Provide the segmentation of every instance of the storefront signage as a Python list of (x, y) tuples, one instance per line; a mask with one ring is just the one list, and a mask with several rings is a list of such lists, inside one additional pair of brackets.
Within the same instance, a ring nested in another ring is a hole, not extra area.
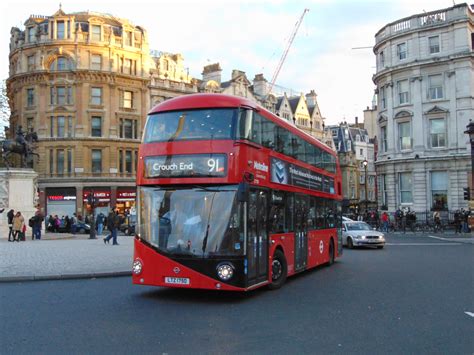
[[(104, 202), (109, 202), (110, 200), (110, 191), (94, 191), (94, 197), (96, 197), (99, 201)], [(84, 191), (83, 194), (83, 201), (87, 203), (87, 199), (88, 195), (93, 191)]]
[(117, 191), (117, 201), (134, 201), (136, 198), (136, 191), (119, 191), (121, 190)]
[(61, 201), (76, 200), (76, 196), (72, 196), (56, 195), (49, 195), (47, 197), (49, 201)]
[(298, 166), (272, 157), (271, 162), (271, 181), (279, 184), (290, 185), (334, 194), (334, 179)]
[(227, 170), (226, 154), (197, 154), (195, 155), (174, 155), (149, 157), (145, 159), (146, 175), (147, 178), (154, 178), (187, 177), (222, 177), (226, 176)]

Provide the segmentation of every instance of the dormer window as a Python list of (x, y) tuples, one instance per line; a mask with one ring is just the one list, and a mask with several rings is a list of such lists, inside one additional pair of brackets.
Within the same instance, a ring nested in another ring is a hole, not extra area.
[(65, 25), (64, 21), (58, 21), (56, 22), (57, 34), (57, 39), (65, 39)]
[(61, 71), (68, 70), (72, 69), (71, 61), (66, 57), (58, 57), (56, 60), (51, 63), (50, 68), (51, 71)]
[(94, 41), (101, 41), (101, 26), (99, 25), (92, 25), (91, 28), (91, 40)]

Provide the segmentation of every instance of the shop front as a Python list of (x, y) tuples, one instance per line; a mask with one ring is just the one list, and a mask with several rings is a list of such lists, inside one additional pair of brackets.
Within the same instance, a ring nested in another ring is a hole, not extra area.
[(94, 215), (97, 216), (101, 212), (107, 216), (111, 208), (111, 193), (110, 189), (104, 188), (103, 187), (99, 188), (90, 188), (88, 187), (83, 189), (83, 201), (85, 214), (90, 215), (92, 212), (92, 206), (88, 202), (88, 197), (91, 193), (95, 197), (96, 205), (95, 204)]
[(58, 215), (60, 219), (63, 216), (67, 216), (71, 217), (76, 211), (76, 189), (72, 187), (64, 187), (62, 188), (46, 188), (46, 200), (45, 213), (47, 216), (51, 215), (53, 216)]
[(131, 187), (123, 188), (118, 187), (117, 190), (116, 207), (120, 214), (126, 216), (134, 212), (135, 208), (136, 200), (136, 188), (129, 188)]

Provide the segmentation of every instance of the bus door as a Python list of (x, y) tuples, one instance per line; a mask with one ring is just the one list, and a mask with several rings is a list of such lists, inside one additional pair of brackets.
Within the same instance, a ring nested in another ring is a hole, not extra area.
[(296, 194), (295, 197), (294, 213), (295, 241), (295, 271), (300, 271), (305, 269), (307, 265), (308, 253), (308, 224), (307, 226), (309, 204), (308, 197), (309, 196), (305, 196)]
[(247, 238), (247, 274), (248, 286), (267, 280), (268, 276), (268, 243), (267, 216), (268, 192), (263, 190), (255, 190), (251, 189), (249, 195), (248, 209)]

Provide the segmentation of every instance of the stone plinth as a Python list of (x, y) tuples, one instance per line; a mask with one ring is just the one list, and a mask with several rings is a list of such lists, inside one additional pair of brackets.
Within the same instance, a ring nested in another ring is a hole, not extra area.
[(4, 212), (0, 214), (0, 238), (6, 238), (8, 234), (7, 212), (11, 209), (21, 212), (28, 228), (28, 219), (34, 215), (38, 201), (37, 188), (37, 179), (38, 175), (33, 169), (0, 169), (0, 209), (5, 208)]

